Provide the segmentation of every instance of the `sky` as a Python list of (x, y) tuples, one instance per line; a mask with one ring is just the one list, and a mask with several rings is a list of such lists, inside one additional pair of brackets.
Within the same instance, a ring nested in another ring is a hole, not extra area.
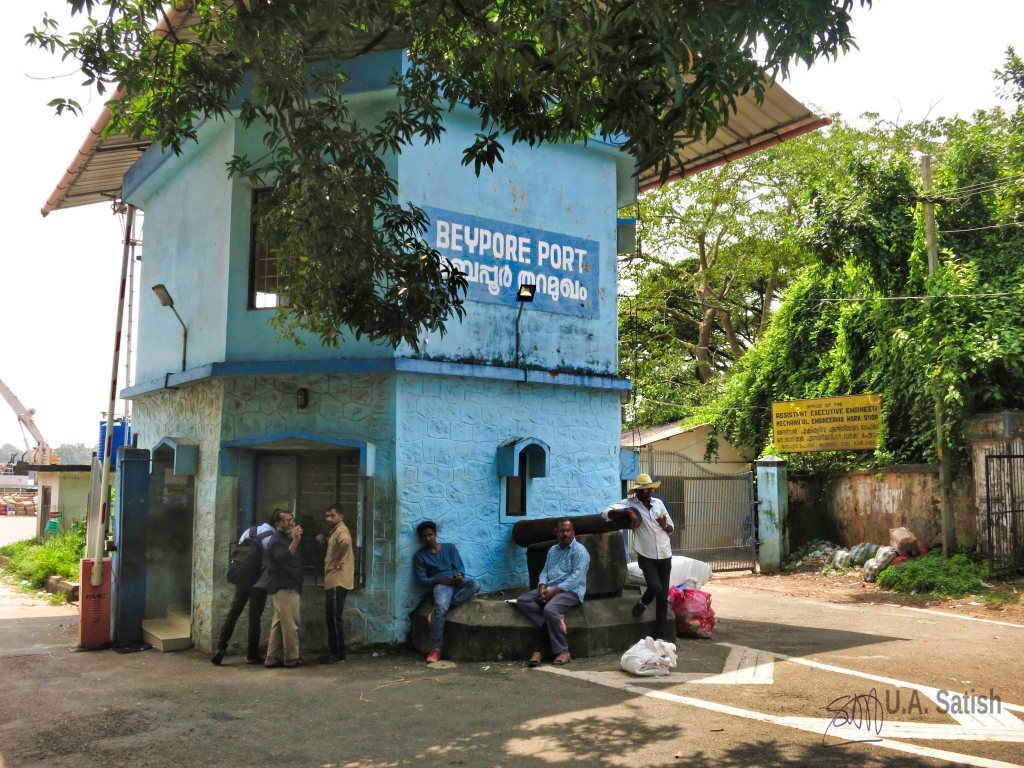
[[(24, 45), (24, 34), (40, 21), (45, 8), (57, 19), (65, 4), (54, 0), (8, 3), (0, 35), (0, 61), (8, 107), (2, 126), (2, 220), (6, 246), (0, 259), (0, 291), (5, 329), (0, 377), (28, 408), (36, 409), (35, 422), (49, 443), (98, 443), (98, 424), (108, 404), (121, 253), (122, 221), (104, 204), (57, 211), (44, 218), (38, 212), (68, 166), (102, 109), (102, 99), (83, 90), (71, 64)], [(1008, 44), (1024, 54), (1024, 0), (875, 0), (873, 9), (854, 8), (852, 29), (859, 47), (835, 61), (795, 67), (784, 88), (822, 114), (840, 113), (848, 120), (870, 110), (898, 123), (957, 114), (965, 117), (996, 104), (992, 72), (1002, 65)], [(0, 403), (0, 442), (24, 446), (15, 413)], [(67, 95), (84, 103), (84, 117), (55, 117), (46, 102)], [(126, 374), (122, 355), (118, 388), (124, 388)]]

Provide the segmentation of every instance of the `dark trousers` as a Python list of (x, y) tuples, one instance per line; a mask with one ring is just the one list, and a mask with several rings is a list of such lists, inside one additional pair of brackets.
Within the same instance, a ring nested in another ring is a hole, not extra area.
[(247, 603), (249, 608), (248, 617), (248, 633), (247, 654), (249, 658), (258, 658), (260, 641), (262, 617), (267, 599), (267, 592), (264, 588), (242, 586), (236, 585), (234, 597), (218, 637), (217, 647), (219, 651), (226, 651), (240, 615)]
[(345, 654), (343, 619), (343, 612), (348, 590), (342, 587), (337, 587), (325, 590), (325, 614), (328, 643), (330, 654), (340, 659), (345, 659)]
[(653, 559), (638, 555), (638, 563), (646, 581), (647, 587), (641, 599), (644, 604), (649, 606), (651, 602), (656, 602), (656, 622), (655, 639), (674, 641), (675, 637), (674, 630), (669, 637), (667, 626), (668, 602), (668, 595), (672, 558)]
[(567, 643), (564, 616), (567, 611), (581, 604), (578, 596), (573, 592), (559, 592), (546, 603), (539, 603), (539, 589), (534, 589), (517, 597), (516, 606), (526, 617), (539, 627), (546, 630), (552, 653), (556, 656), (569, 650)]

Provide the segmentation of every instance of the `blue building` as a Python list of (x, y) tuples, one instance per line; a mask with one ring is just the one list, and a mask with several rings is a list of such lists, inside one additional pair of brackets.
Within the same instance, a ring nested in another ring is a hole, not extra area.
[[(620, 494), (620, 406), (629, 386), (617, 366), (617, 212), (634, 201), (638, 186), (631, 158), (606, 141), (529, 148), (506, 141), (505, 162), (479, 177), (461, 165), (461, 150), (472, 142), (480, 121), (464, 108), (446, 116), (441, 143), (407, 149), (393, 161), (401, 197), (424, 208), (432, 218), (427, 238), (468, 276), (466, 318), (423, 340), (418, 353), (347, 337), (338, 349), (323, 348), (314, 336), (302, 347), (279, 341), (267, 321), (279, 299), (273, 255), (260, 245), (251, 215), (257, 189), (224, 173), (229, 157), (260, 150), (260, 131), (233, 119), (205, 122), (179, 157), (151, 145), (141, 156), (125, 137), (107, 137), (108, 157), (122, 157), (116, 196), (145, 212), (145, 260), (142, 265), (136, 384), (123, 394), (133, 400), (133, 432), (153, 456), (146, 614), (156, 620), (169, 609), (189, 616), (194, 645), (209, 650), (232, 593), (225, 579), (229, 551), (239, 531), (283, 506), (315, 533), (327, 504), (339, 499), (358, 546), (357, 585), (346, 606), (347, 637), (354, 643), (403, 641), (409, 614), (422, 596), (409, 567), (417, 543), (413, 527), (425, 518), (438, 521), (440, 539), (458, 544), (469, 572), (488, 591), (527, 582), (524, 555), (510, 540), (511, 526), (523, 518), (594, 513)], [(799, 105), (778, 88), (779, 117), (748, 104), (736, 119), (743, 132), (694, 147), (693, 166), (714, 163), (778, 139), (781, 129), (809, 131), (821, 123)], [(401, 50), (365, 56), (352, 71), (353, 112), (371, 114), (395, 99), (387, 77), (405, 62)], [(60, 186), (45, 210), (91, 201), (103, 183), (88, 157)], [(304, 590), (303, 616), (311, 639), (322, 612), (317, 575), (322, 557), (308, 534), (309, 588)], [(185, 353), (180, 324), (148, 287), (163, 284), (188, 331)], [(538, 287), (531, 304), (515, 300), (522, 283)]]

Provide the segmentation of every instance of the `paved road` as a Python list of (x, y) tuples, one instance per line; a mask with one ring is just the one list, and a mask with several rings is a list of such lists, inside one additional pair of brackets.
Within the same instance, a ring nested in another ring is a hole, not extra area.
[[(981, 622), (890, 606), (839, 605), (738, 589), (724, 581), (711, 584), (719, 623), (714, 641), (679, 641), (680, 675), (666, 684), (621, 676), (615, 656), (576, 661), (563, 670), (528, 670), (515, 662), (465, 664), (433, 671), (408, 653), (352, 654), (346, 664), (269, 671), (246, 666), (233, 656), (217, 669), (201, 653), (73, 653), (74, 622), (66, 615), (0, 615), (0, 768), (87, 766), (150, 768), (193, 766), (299, 766), (311, 768), (382, 768), (396, 766), (670, 766), (732, 768), (799, 766), (1003, 766), (1019, 762), (1024, 734), (1023, 627)], [(968, 715), (941, 714), (938, 700), (945, 690), (988, 695), (991, 688), (999, 699), (999, 712)], [(843, 713), (861, 727), (842, 727)]]

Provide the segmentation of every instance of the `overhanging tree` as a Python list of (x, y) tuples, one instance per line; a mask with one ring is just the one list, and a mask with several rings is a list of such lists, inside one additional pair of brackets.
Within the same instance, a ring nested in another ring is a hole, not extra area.
[[(180, 0), (169, 10), (155, 0), (66, 0), (73, 12), (85, 18), (79, 30), (65, 32), (49, 17), (27, 39), (76, 62), (100, 94), (119, 87), (124, 96), (113, 104), (111, 127), (180, 152), (202, 119), (227, 117), (237, 97), (242, 123), (264, 125), (265, 156), (235, 158), (228, 169), (271, 186), (261, 213), (262, 236), (278, 255), (281, 293), (289, 297), (274, 319), (284, 336), (296, 339), (300, 330), (312, 331), (326, 344), (338, 344), (343, 325), (371, 339), (416, 346), (422, 331), (444, 331), (447, 319), (462, 313), (463, 277), (421, 238), (427, 222), (421, 209), (397, 199), (397, 186), (382, 158), (414, 142), (437, 142), (443, 130), (443, 113), (461, 103), (480, 114), (480, 131), (462, 159), (479, 173), (502, 159), (502, 136), (530, 144), (584, 140), (595, 134), (621, 135), (639, 170), (657, 166), (667, 176), (683, 141), (712, 135), (734, 110), (736, 95), (761, 92), (765, 79), (786, 72), (791, 63), (835, 56), (850, 46), (849, 12), (871, 0), (651, 0), (288, 0)], [(394, 80), (399, 103), (375, 123), (362, 123), (351, 113), (338, 60), (394, 46), (406, 48), (411, 66)], [(55, 100), (57, 111), (79, 110), (72, 100)], [(184, 8), (188, 27), (174, 23)]]

